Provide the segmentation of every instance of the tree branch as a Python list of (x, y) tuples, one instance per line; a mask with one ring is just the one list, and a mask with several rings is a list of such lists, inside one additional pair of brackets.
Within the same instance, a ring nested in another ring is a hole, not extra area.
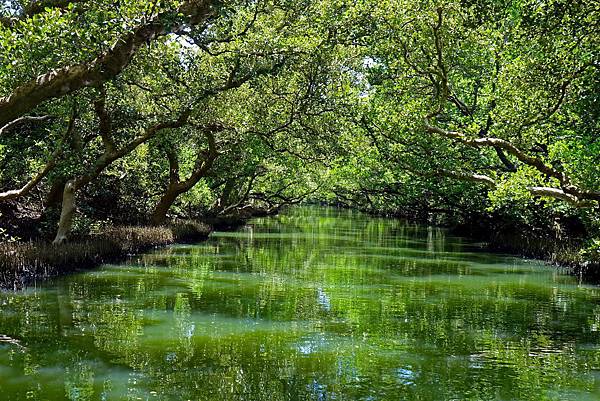
[(24, 116), (16, 119), (6, 124), (2, 127), (0, 129), (0, 136), (2, 135), (9, 130), (19, 124), (23, 122), (33, 121), (37, 121), (39, 122), (48, 120), (54, 117), (47, 115), (43, 115), (45, 116)]
[(40, 76), (16, 88), (7, 96), (0, 98), (0, 125), (5, 125), (31, 110), (46, 100), (60, 97), (78, 90), (84, 87), (96, 86), (117, 76), (130, 62), (133, 57), (142, 46), (160, 36), (185, 29), (187, 23), (194, 25), (206, 20), (211, 14), (211, 7), (214, 1), (208, 0), (187, 0), (178, 8), (177, 13), (181, 13), (186, 17), (180, 22), (172, 23), (173, 12), (162, 13), (152, 20), (139, 26), (131, 32), (122, 37), (105, 53), (86, 63), (71, 65), (54, 70)]
[(74, 112), (69, 122), (66, 132), (44, 167), (23, 186), (19, 189), (6, 191), (0, 193), (0, 201), (5, 201), (18, 198), (26, 195), (39, 184), (39, 183), (56, 165), (58, 160), (63, 152), (63, 143), (72, 135), (75, 126), (76, 114)]
[(587, 191), (573, 184), (571, 178), (564, 173), (546, 164), (539, 158), (530, 156), (508, 141), (502, 139), (489, 137), (472, 139), (468, 138), (464, 134), (452, 131), (448, 131), (430, 124), (428, 118), (425, 118), (425, 127), (428, 132), (438, 134), (474, 148), (490, 147), (499, 148), (514, 156), (521, 162), (534, 168), (549, 177), (556, 178), (561, 185), (561, 189), (551, 188), (539, 187), (531, 187), (527, 189), (536, 196), (548, 196), (567, 201), (579, 207), (589, 204), (583, 201), (600, 201), (600, 192), (596, 191)]
[(107, 150), (111, 152), (115, 150), (115, 145), (111, 135), (112, 127), (112, 122), (109, 114), (106, 109), (106, 91), (103, 85), (100, 89), (100, 96), (94, 103), (94, 109), (99, 119), (99, 123), (98, 127), (100, 136), (102, 140), (103, 144)]

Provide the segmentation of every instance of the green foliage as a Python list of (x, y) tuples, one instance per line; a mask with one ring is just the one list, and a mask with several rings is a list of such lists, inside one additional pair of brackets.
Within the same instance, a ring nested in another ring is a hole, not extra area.
[[(28, 116), (49, 115), (48, 119), (19, 122), (0, 136), (0, 186), (7, 190), (21, 187), (53, 158), (56, 164), (21, 202), (49, 228), (59, 204), (45, 198), (56, 184), (78, 178), (86, 181), (77, 194), (79, 213), (75, 218), (75, 233), (82, 234), (107, 223), (143, 223), (169, 189), (185, 182), (168, 207), (171, 217), (235, 215), (252, 211), (266, 213), (303, 200), (324, 201), (381, 213), (406, 215), (441, 223), (461, 224), (486, 217), (551, 231), (556, 218), (574, 217), (585, 225), (588, 237), (598, 235), (597, 201), (600, 191), (600, 100), (598, 9), (589, 2), (486, 1), (306, 1), (210, 2), (211, 21), (192, 25), (178, 11), (183, 1), (151, 2), (132, 0), (117, 3), (104, 1), (39, 6), (34, 3), (13, 1), (2, 15), (0, 26), (0, 95), (10, 95), (25, 83), (54, 70), (80, 63), (86, 66), (120, 40), (157, 17), (165, 23), (165, 30), (180, 23), (186, 27), (174, 34), (158, 35), (135, 51), (128, 65), (101, 85), (67, 92), (37, 106)], [(177, 128), (160, 129), (139, 143), (135, 141), (154, 126), (179, 119), (188, 110), (189, 118)], [(111, 147), (128, 150), (103, 165)], [(23, 209), (11, 203), (12, 219), (24, 214)], [(481, 143), (486, 140), (502, 141), (502, 146)], [(543, 197), (531, 188), (549, 189)], [(106, 116), (99, 114), (100, 99)]]

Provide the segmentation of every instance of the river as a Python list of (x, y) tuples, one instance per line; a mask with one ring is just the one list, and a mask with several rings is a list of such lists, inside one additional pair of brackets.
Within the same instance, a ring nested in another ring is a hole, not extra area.
[(538, 262), (484, 252), (478, 244), (452, 236), (440, 229), (328, 208), (299, 207), (274, 217), (256, 219), (236, 232), (214, 232), (208, 241), (193, 245), (178, 245), (133, 257), (125, 263), (58, 278), (17, 293), (0, 292), (0, 399), (5, 400), (335, 400), (585, 400), (600, 399), (600, 292), (598, 287), (579, 284), (576, 279)]

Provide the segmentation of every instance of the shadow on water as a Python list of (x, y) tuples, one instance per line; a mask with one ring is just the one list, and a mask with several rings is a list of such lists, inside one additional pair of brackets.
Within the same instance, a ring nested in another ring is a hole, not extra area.
[(204, 244), (175, 246), (132, 258), (129, 262), (59, 279), (18, 293), (0, 293), (0, 389), (3, 399), (159, 399), (321, 400), (560, 399), (600, 399), (600, 293), (596, 287), (577, 284), (576, 279), (539, 263), (481, 251), (476, 244), (432, 228), (335, 209), (297, 208), (279, 216), (257, 219), (235, 233), (216, 232)]

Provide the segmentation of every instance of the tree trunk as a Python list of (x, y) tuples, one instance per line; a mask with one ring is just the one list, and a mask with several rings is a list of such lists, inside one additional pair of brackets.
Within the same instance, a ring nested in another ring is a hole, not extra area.
[(53, 227), (57, 224), (58, 218), (58, 212), (62, 202), (62, 198), (66, 181), (63, 179), (56, 179), (52, 184), (47, 196), (44, 201), (44, 208), (38, 220), (41, 226)]
[(44, 202), (44, 206), (46, 209), (56, 207), (61, 204), (63, 194), (65, 185), (67, 181), (63, 178), (59, 178), (52, 182), (51, 187), (46, 197)]
[[(188, 179), (180, 182), (179, 167), (179, 163), (176, 151), (172, 146), (165, 149), (169, 164), (169, 183), (166, 189), (151, 215), (151, 221), (153, 225), (162, 225), (166, 220), (166, 215), (178, 196), (192, 189), (207, 173), (212, 166), (218, 154), (216, 147), (214, 134), (212, 129), (208, 129), (204, 132), (207, 137), (209, 150), (206, 156), (201, 153), (198, 154), (195, 162), (194, 169)], [(221, 130), (222, 126), (214, 129)]]
[(162, 196), (159, 202), (158, 202), (151, 215), (151, 220), (152, 224), (156, 226), (161, 225), (165, 223), (167, 214), (170, 208), (173, 204), (181, 192), (175, 188), (170, 185), (167, 190)]
[(75, 180), (69, 180), (64, 187), (62, 201), (62, 207), (58, 229), (56, 236), (53, 242), (55, 244), (61, 244), (65, 242), (69, 233), (70, 233), (72, 227), (73, 217), (76, 209), (75, 202), (76, 183)]
[(221, 214), (223, 210), (225, 210), (231, 203), (231, 195), (233, 191), (235, 184), (235, 178), (229, 178), (226, 182), (223, 190), (221, 194), (217, 199), (214, 204), (212, 208), (215, 215)]

